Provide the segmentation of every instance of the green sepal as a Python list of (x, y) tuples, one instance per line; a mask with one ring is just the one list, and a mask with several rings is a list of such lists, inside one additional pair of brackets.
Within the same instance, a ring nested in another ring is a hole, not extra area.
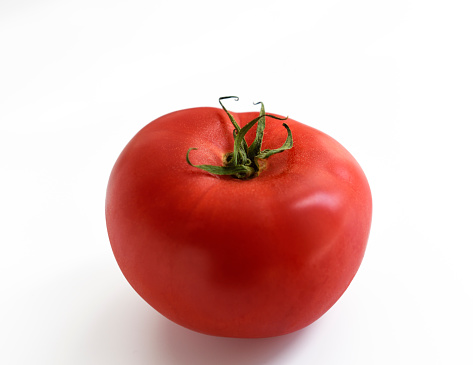
[(293, 147), (293, 140), (292, 133), (290, 129), (286, 123), (283, 123), (283, 125), (286, 129), (288, 134), (287, 138), (283, 145), (280, 148), (276, 149), (267, 149), (263, 151), (254, 157), (261, 159), (266, 159), (271, 156), (289, 149)]
[[(233, 134), (235, 140), (235, 136), (240, 132), (241, 128), (238, 124), (233, 116), (225, 107), (222, 102), (223, 101), (221, 100), (233, 98), (237, 101), (240, 99), (236, 96), (227, 96), (223, 97), (219, 97), (219, 103), (222, 107), (223, 109), (230, 119), (235, 129), (233, 130), (235, 131)], [(242, 149), (242, 153), (240, 153), (237, 157), (237, 161), (242, 161), (246, 160), (246, 158), (248, 151), (248, 146), (245, 140), (243, 140)]]
[(213, 174), (220, 175), (234, 175), (242, 178), (246, 176), (250, 176), (254, 173), (254, 169), (246, 165), (228, 166), (203, 165), (195, 165), (191, 163), (189, 158), (189, 154), (191, 150), (197, 150), (197, 148), (190, 148), (187, 153), (186, 158), (188, 164), (192, 166), (203, 170)]
[[(259, 154), (261, 151), (262, 140), (263, 138), (265, 126), (265, 118), (263, 117), (258, 122), (256, 134), (255, 139), (248, 149), (248, 157), (252, 160), (254, 160), (255, 156)], [(265, 110), (264, 105), (262, 102), (259, 102), (254, 105), (261, 104), (260, 115), (261, 116), (265, 116)]]
[(235, 138), (233, 155), (232, 159), (229, 163), (230, 165), (235, 164), (236, 164), (235, 157), (240, 149), (240, 145), (246, 140), (244, 138), (246, 134), (254, 125), (256, 123), (262, 118), (264, 118), (264, 116), (259, 116), (251, 121), (247, 124), (236, 134), (236, 138)]
[[(233, 163), (236, 165), (244, 163), (247, 159), (247, 154), (245, 150), (245, 146), (244, 146), (240, 143), (238, 154), (236, 155), (236, 159), (234, 162), (233, 159), (228, 161), (228, 163)], [(233, 139), (236, 140), (238, 133), (235, 128), (233, 131)], [(232, 156), (234, 156), (234, 154), (232, 151)], [(234, 145), (235, 146), (236, 145), (234, 141)], [(246, 145), (246, 141), (244, 140), (245, 141), (245, 145)]]
[(237, 123), (232, 114), (226, 109), (221, 100), (232, 98), (236, 100), (234, 101), (238, 101), (240, 99), (236, 96), (227, 96), (223, 97), (220, 97), (219, 99), (219, 103), (223, 109), (229, 117), (236, 131), (239, 132), (241, 128), (240, 127)]

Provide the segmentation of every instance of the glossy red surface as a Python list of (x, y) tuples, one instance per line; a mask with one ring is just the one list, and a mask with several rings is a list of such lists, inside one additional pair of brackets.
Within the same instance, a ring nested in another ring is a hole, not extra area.
[[(332, 138), (315, 129), (290, 119), (286, 121), (293, 133), (294, 148), (269, 158), (265, 168), (258, 177), (246, 181), (213, 175), (188, 165), (184, 156), (190, 147), (199, 148), (189, 155), (194, 164), (222, 164), (223, 155), (233, 150), (232, 125), (223, 110), (212, 108), (195, 108), (168, 114), (147, 125), (131, 140), (119, 157), (111, 173), (106, 200), (106, 220), (113, 252), (124, 275), (136, 291), (152, 306), (169, 319), (185, 327), (208, 334), (235, 337), (266, 337), (286, 334), (305, 327), (323, 315), (341, 296), (352, 280), (362, 260), (370, 230), (372, 207), (370, 189), (363, 171), (348, 151)], [(280, 121), (267, 118), (262, 148), (276, 148), (283, 144), (287, 134)], [(232, 113), (242, 127), (259, 114), (255, 113)], [(253, 134), (246, 137), (250, 144), (253, 139)]]

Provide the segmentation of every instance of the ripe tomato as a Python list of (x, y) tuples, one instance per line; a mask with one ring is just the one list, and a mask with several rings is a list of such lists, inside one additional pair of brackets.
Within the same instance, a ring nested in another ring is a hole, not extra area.
[[(325, 313), (347, 289), (362, 261), (370, 229), (372, 209), (370, 188), (363, 171), (348, 151), (328, 135), (291, 119), (286, 119), (284, 129), (279, 121), (265, 118), (264, 112), (232, 113), (215, 108), (206, 107), (178, 111), (158, 118), (139, 131), (121, 153), (111, 173), (106, 195), (106, 217), (109, 236), (115, 257), (125, 277), (141, 297), (167, 318), (190, 329), (211, 335), (254, 338), (287, 334), (309, 325)], [(261, 135), (264, 128), (264, 147), (284, 146), (273, 154), (258, 148), (250, 154), (250, 142)], [(255, 127), (244, 128), (251, 120)]]

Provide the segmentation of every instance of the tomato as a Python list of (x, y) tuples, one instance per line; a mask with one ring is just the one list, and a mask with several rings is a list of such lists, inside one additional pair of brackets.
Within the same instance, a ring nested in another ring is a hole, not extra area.
[[(154, 120), (135, 135), (120, 155), (111, 173), (106, 196), (106, 221), (113, 253), (126, 279), (141, 297), (164, 316), (178, 324), (201, 333), (220, 336), (253, 338), (283, 335), (303, 328), (319, 318), (337, 301), (350, 284), (362, 261), (370, 230), (372, 207), (370, 188), (362, 169), (349, 152), (336, 141), (320, 131), (291, 119), (285, 119), (283, 128), (277, 116), (265, 114), (263, 106), (261, 112), (231, 113), (224, 109), (201, 107), (174, 112)], [(274, 150), (261, 150), (260, 145), (250, 154), (253, 143), (264, 131), (263, 146)]]

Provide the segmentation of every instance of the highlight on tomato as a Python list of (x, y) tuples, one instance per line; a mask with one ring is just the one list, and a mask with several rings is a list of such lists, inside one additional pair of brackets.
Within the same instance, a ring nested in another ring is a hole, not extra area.
[(371, 193), (365, 174), (352, 155), (334, 139), (318, 130), (289, 118), (267, 113), (262, 102), (259, 112), (232, 113), (227, 110), (222, 101), (238, 97), (223, 97), (219, 99), (222, 108), (201, 107), (177, 111), (163, 116), (148, 124), (131, 139), (118, 158), (111, 173), (106, 194), (106, 223), (113, 253), (124, 276), (142, 298), (165, 317), (187, 328), (210, 335), (246, 338), (270, 337), (291, 333), (311, 324), (329, 310), (345, 291), (354, 277), (362, 261), (369, 235), (372, 211)]

